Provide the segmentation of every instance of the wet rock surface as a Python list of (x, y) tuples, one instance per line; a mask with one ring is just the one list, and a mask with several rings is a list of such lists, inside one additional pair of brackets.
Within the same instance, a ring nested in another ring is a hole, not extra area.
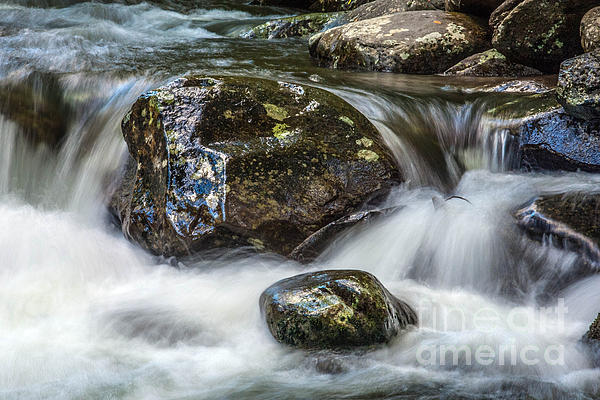
[(445, 0), (445, 7), (446, 11), (452, 11), (459, 12), (476, 15), (487, 17), (498, 7), (503, 3), (503, 0)]
[(557, 72), (562, 61), (582, 52), (579, 34), (579, 26), (581, 19), (585, 12), (595, 5), (596, 1), (536, 0), (507, 0), (493, 12), (490, 18), (490, 24), (493, 29), (492, 45), (499, 51), (513, 61), (530, 66), (545, 72)]
[(557, 243), (561, 243), (569, 249), (578, 253), (590, 267), (597, 269), (600, 265), (600, 194), (572, 193), (563, 194), (544, 196), (536, 200), (517, 212), (517, 217), (519, 225), (535, 238), (540, 240), (545, 235), (551, 235), (558, 239)]
[(489, 48), (487, 28), (474, 19), (463, 14), (438, 11), (409, 11), (351, 23), (321, 33), (311, 38), (309, 45), (311, 56), (315, 58), (319, 65), (342, 69), (378, 71), (423, 74), (441, 73), (465, 57)]
[(565, 61), (561, 64), (556, 91), (558, 99), (568, 113), (578, 118), (589, 120), (592, 119), (600, 119), (600, 49), (575, 57)]
[(444, 10), (444, 0), (375, 0), (375, 1), (365, 4), (348, 13), (346, 19), (351, 22), (354, 22), (407, 11), (432, 10)]
[(340, 18), (342, 17), (343, 13), (313, 13), (269, 21), (254, 28), (242, 36), (245, 38), (274, 39), (293, 37), (299, 37), (311, 35), (329, 27), (333, 27)]
[(444, 72), (445, 75), (466, 76), (489, 77), (498, 77), (502, 76), (513, 77), (521, 77), (542, 75), (542, 72), (533, 68), (511, 62), (503, 55), (494, 49), (491, 49), (484, 52), (472, 55), (461, 61)]
[(350, 213), (370, 198), (386, 192), (400, 177), (372, 124), (349, 104), (324, 90), (287, 83), (248, 78), (226, 77), (221, 78), (187, 77), (145, 94), (139, 98), (123, 121), (122, 130), (132, 159), (112, 202), (125, 234), (156, 255), (186, 255), (208, 247), (251, 245), (256, 249), (287, 255), (307, 237), (329, 223)]
[(265, 290), (260, 299), (260, 307), (272, 335), (280, 342), (297, 347), (313, 349), (340, 349), (381, 344), (386, 343), (406, 327), (417, 323), (417, 316), (410, 307), (390, 294), (374, 276), (366, 272), (357, 270), (329, 270), (299, 275), (279, 281)]
[(580, 29), (582, 47), (585, 52), (589, 52), (600, 48), (600, 6), (592, 9), (587, 12), (582, 19)]
[(363, 211), (343, 217), (325, 226), (307, 238), (290, 253), (290, 258), (303, 263), (307, 263), (312, 261), (318, 257), (334, 240), (336, 236), (353, 227), (367, 224), (375, 220), (380, 217), (390, 215), (399, 210), (398, 207), (384, 209)]
[(585, 121), (579, 120), (569, 115), (562, 108), (557, 110), (538, 114), (529, 118), (517, 129), (520, 145), (521, 163), (524, 168), (536, 170), (541, 169), (575, 171), (580, 170), (590, 172), (600, 172), (600, 121)]

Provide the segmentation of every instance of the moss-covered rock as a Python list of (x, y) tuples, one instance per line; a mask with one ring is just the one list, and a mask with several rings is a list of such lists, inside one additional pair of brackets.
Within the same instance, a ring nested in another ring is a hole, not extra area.
[(363, 5), (348, 13), (346, 19), (350, 22), (354, 22), (407, 11), (432, 10), (444, 10), (444, 0), (376, 0)]
[(507, 0), (490, 16), (490, 23), (494, 30), (492, 44), (496, 49), (513, 61), (536, 68), (545, 72), (556, 72), (561, 62), (566, 59), (582, 52), (579, 34), (579, 25), (583, 14), (593, 6), (595, 0), (581, 0), (577, 1), (565, 0)]
[(539, 113), (530, 117), (521, 124), (516, 133), (519, 137), (522, 166), (528, 169), (535, 169), (577, 171), (600, 172), (600, 121), (585, 121), (573, 118), (561, 108), (552, 111)]
[(446, 11), (455, 12), (459, 12), (476, 15), (487, 17), (498, 7), (502, 4), (504, 0), (445, 0), (445, 7)]
[(493, 48), (482, 53), (475, 54), (466, 58), (444, 72), (445, 75), (466, 76), (491, 77), (509, 76), (512, 77), (533, 76), (542, 75), (540, 71), (530, 67), (508, 61), (506, 57)]
[(351, 23), (327, 31), (311, 39), (308, 46), (311, 54), (321, 66), (345, 69), (424, 74), (441, 73), (465, 57), (489, 48), (487, 28), (468, 16), (457, 13), (448, 13), (441, 11), (409, 11)]
[(519, 225), (533, 237), (539, 240), (551, 235), (558, 239), (556, 242), (564, 245), (570, 250), (577, 252), (587, 264), (596, 269), (600, 266), (600, 194), (591, 194), (576, 192), (539, 197), (516, 213)]
[(565, 61), (561, 64), (556, 91), (557, 97), (568, 113), (578, 118), (585, 119), (595, 119), (600, 118), (600, 49), (575, 57)]
[(580, 27), (581, 41), (582, 48), (586, 53), (600, 48), (600, 6), (592, 9), (587, 12), (582, 19)]
[(308, 236), (329, 223), (351, 212), (365, 201), (384, 192), (400, 178), (374, 126), (360, 113), (338, 97), (323, 90), (289, 83), (239, 77), (187, 77), (140, 96), (123, 121), (122, 130), (132, 158), (133, 179), (124, 179), (113, 203), (126, 235), (154, 253), (166, 255), (184, 255), (205, 247), (251, 245), (258, 249), (286, 255)]
[(400, 330), (417, 323), (417, 315), (408, 305), (391, 295), (374, 276), (366, 272), (355, 270), (328, 270), (300, 275), (279, 281), (265, 290), (260, 299), (260, 307), (272, 335), (280, 342), (298, 347), (314, 349), (334, 349), (376, 345), (385, 343), (398, 334)]
[(346, 11), (354, 9), (372, 0), (258, 0), (257, 3), (261, 5), (285, 7), (309, 10), (315, 12), (327, 12)]
[(244, 38), (275, 39), (291, 37), (299, 37), (311, 35), (329, 27), (333, 27), (344, 13), (313, 13), (274, 20), (267, 22), (256, 27), (243, 35)]

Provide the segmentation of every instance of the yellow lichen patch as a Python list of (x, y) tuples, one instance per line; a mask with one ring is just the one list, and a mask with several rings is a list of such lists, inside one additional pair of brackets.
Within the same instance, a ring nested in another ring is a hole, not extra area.
[(378, 161), (379, 157), (379, 155), (373, 151), (364, 149), (360, 150), (357, 154), (358, 157), (363, 159), (369, 162), (373, 162)]
[(273, 104), (266, 103), (268, 104), (263, 104), (263, 106), (267, 112), (267, 116), (278, 121), (282, 121), (286, 119), (288, 116), (288, 114), (286, 110)]
[(233, 114), (231, 110), (226, 110), (223, 112), (223, 116), (227, 119), (233, 119)]
[(246, 240), (249, 242), (247, 243), (249, 243), (257, 249), (260, 250), (264, 250), (265, 248), (264, 244), (260, 239), (254, 238), (250, 238)]
[(282, 123), (278, 124), (276, 124), (272, 129), (274, 136), (278, 139), (282, 140), (291, 135), (291, 132), (287, 129), (290, 127), (286, 124)]
[(361, 137), (363, 138), (356, 140), (356, 143), (357, 145), (361, 145), (365, 147), (370, 147), (373, 145), (373, 141), (370, 139), (365, 137)]
[(354, 127), (354, 121), (348, 117), (346, 116), (342, 116), (338, 119), (345, 123), (353, 127)]

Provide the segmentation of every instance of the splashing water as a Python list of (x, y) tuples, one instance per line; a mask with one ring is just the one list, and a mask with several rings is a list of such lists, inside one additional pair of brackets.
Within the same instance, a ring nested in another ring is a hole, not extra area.
[[(275, 44), (236, 43), (225, 35), (266, 18), (272, 8), (253, 15), (248, 7), (223, 3), (215, 8), (181, 10), (152, 3), (116, 4), (70, 1), (36, 7), (29, 2), (0, 2), (0, 79), (12, 82), (27, 78), (31, 69), (57, 73), (62, 98), (72, 109), (64, 138), (55, 147), (33, 144), (21, 126), (7, 115), (0, 115), (0, 355), (0, 398), (78, 399), (85, 398), (157, 399), (162, 398), (440, 398), (594, 398), (600, 394), (600, 372), (579, 340), (600, 308), (597, 276), (585, 276), (566, 288), (557, 283), (579, 265), (575, 254), (530, 240), (513, 225), (512, 212), (534, 196), (571, 191), (600, 192), (600, 176), (580, 173), (549, 175), (514, 172), (512, 138), (485, 118), (489, 99), (476, 97), (460, 100), (440, 89), (440, 82), (411, 80), (416, 88), (393, 91), (338, 78), (337, 73), (317, 70), (320, 75), (329, 74), (326, 88), (346, 99), (373, 121), (390, 147), (408, 182), (390, 195), (383, 206), (400, 208), (387, 218), (342, 234), (320, 258), (307, 267), (271, 255), (209, 254), (188, 265), (166, 266), (125, 240), (106, 216), (106, 189), (126, 150), (119, 131), (121, 118), (139, 94), (190, 68), (186, 57), (193, 53), (200, 73), (253, 73), (305, 83), (315, 71), (293, 58), (275, 63), (272, 53), (291, 54), (304, 46), (293, 41)], [(421, 323), (383, 348), (356, 354), (306, 353), (278, 345), (269, 334), (257, 309), (260, 292), (280, 278), (323, 268), (360, 268), (375, 274), (390, 291), (417, 308)], [(465, 347), (474, 351), (486, 346), (498, 353), (484, 362), (469, 361)], [(463, 349), (455, 361), (434, 353), (443, 346)], [(444, 198), (453, 193), (469, 201), (456, 198), (437, 204), (431, 198)], [(213, 32), (215, 18), (227, 23), (223, 31)], [(249, 51), (262, 61), (248, 62)], [(227, 54), (213, 59), (216, 50)], [(174, 69), (160, 69), (172, 62)]]

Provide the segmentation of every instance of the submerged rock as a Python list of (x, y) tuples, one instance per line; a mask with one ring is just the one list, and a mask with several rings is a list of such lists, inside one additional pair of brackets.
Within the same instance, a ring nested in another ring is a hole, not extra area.
[(180, 256), (208, 247), (250, 245), (257, 249), (286, 255), (307, 237), (329, 223), (347, 214), (372, 197), (384, 193), (400, 178), (373, 125), (360, 113), (338, 97), (320, 89), (288, 83), (241, 77), (187, 77), (140, 96), (123, 122), (122, 131), (132, 159), (129, 170), (115, 194), (112, 204), (127, 236), (155, 254)]
[(527, 93), (542, 94), (550, 92), (555, 89), (547, 84), (547, 83), (539, 81), (526, 79), (519, 79), (517, 80), (513, 80), (495, 85), (487, 85), (479, 90), (483, 91), (501, 93)]
[(600, 172), (600, 121), (584, 121), (576, 119), (568, 114), (562, 108), (554, 111), (537, 114), (527, 119), (517, 130), (520, 144), (521, 162), (523, 167), (535, 170), (539, 169), (575, 171), (580, 170), (590, 172)]
[(490, 77), (497, 77), (502, 76), (513, 77), (532, 76), (543, 75), (540, 71), (530, 67), (508, 61), (506, 57), (493, 48), (482, 53), (475, 54), (466, 58), (444, 72), (444, 75), (467, 76)]
[(581, 41), (582, 48), (586, 53), (600, 48), (600, 6), (592, 9), (587, 12), (582, 19), (580, 27)]
[(307, 36), (319, 32), (329, 26), (334, 25), (339, 18), (344, 14), (342, 13), (314, 13), (279, 19), (267, 22), (256, 27), (242, 36), (246, 38), (273, 39), (282, 38)]
[(348, 13), (346, 19), (351, 22), (354, 22), (407, 11), (432, 10), (444, 10), (444, 0), (376, 0), (365, 4)]
[(578, 118), (589, 120), (590, 119), (600, 118), (600, 49), (564, 61), (561, 65), (556, 92), (559, 101), (568, 113)]
[(65, 101), (61, 85), (56, 75), (48, 73), (33, 73), (21, 81), (13, 82), (0, 86), (0, 114), (13, 121), (19, 126), (26, 137), (35, 145), (42, 144), (52, 147), (57, 146), (63, 139), (67, 132), (71, 110), (70, 105)]
[(496, 9), (490, 18), (490, 24), (494, 30), (492, 44), (496, 49), (513, 61), (536, 68), (545, 72), (556, 72), (561, 62), (566, 59), (582, 52), (578, 28), (583, 14), (594, 5), (595, 0), (580, 0), (576, 1), (558, 0), (508, 0)]
[(545, 235), (551, 235), (556, 238), (570, 250), (577, 252), (585, 261), (589, 265), (595, 268), (600, 267), (600, 194), (572, 193), (544, 196), (535, 200), (530, 204), (517, 212), (517, 217), (520, 226), (535, 238), (541, 239)]
[(498, 7), (502, 4), (504, 0), (445, 0), (445, 7), (446, 11), (450, 11), (459, 12), (487, 17)]
[(280, 342), (290, 345), (305, 348), (333, 349), (375, 345), (387, 342), (409, 325), (417, 324), (417, 315), (408, 305), (391, 295), (375, 277), (367, 272), (355, 270), (328, 270), (299, 275), (279, 281), (265, 290), (260, 299), (260, 307), (272, 335)]
[(386, 209), (363, 211), (343, 217), (327, 225), (311, 235), (300, 244), (291, 252), (289, 257), (294, 260), (305, 263), (312, 261), (318, 257), (333, 241), (337, 235), (350, 228), (358, 225), (362, 225), (374, 220), (379, 217), (389, 215), (398, 210), (398, 206)]
[(462, 14), (439, 11), (409, 11), (351, 23), (332, 29), (311, 38), (309, 45), (310, 52), (320, 65), (336, 68), (345, 69), (425, 74), (441, 73), (465, 57), (489, 47), (486, 28), (470, 17)]

